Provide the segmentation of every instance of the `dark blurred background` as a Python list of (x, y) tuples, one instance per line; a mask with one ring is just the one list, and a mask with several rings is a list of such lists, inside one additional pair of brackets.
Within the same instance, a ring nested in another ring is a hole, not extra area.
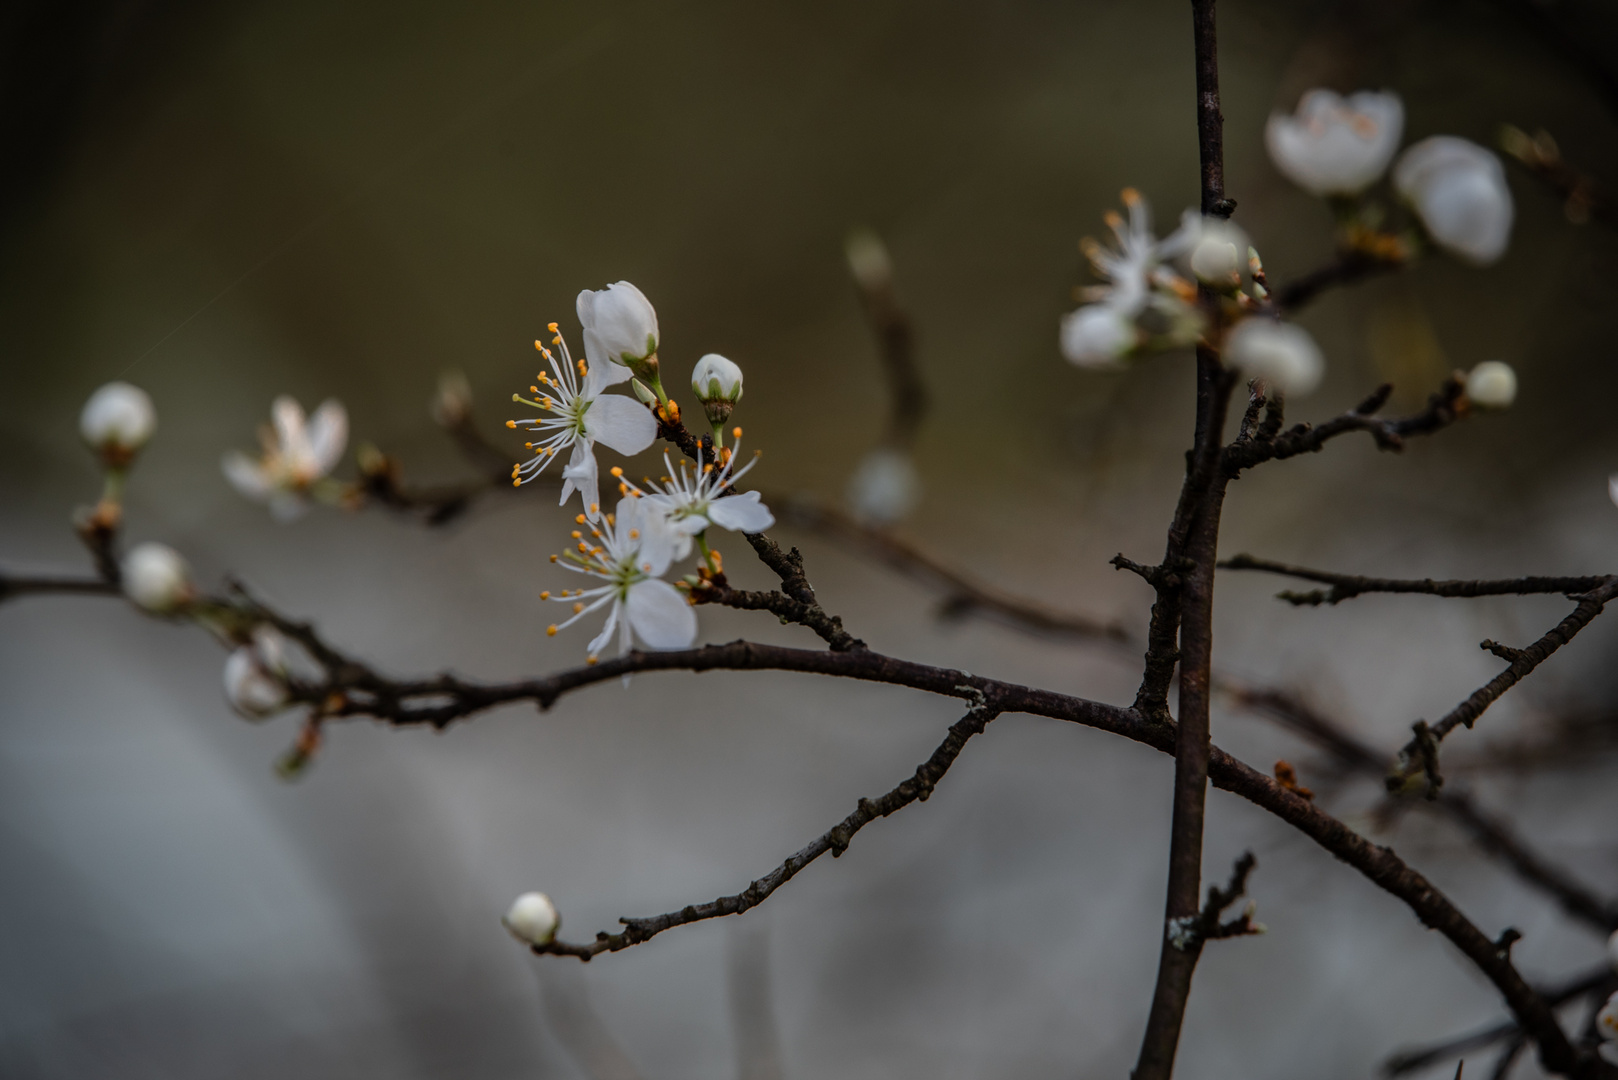
[[(533, 378), (533, 341), (553, 319), (577, 342), (573, 295), (627, 277), (657, 304), (671, 387), (709, 350), (741, 362), (749, 390), (735, 418), (765, 455), (758, 484), (835, 500), (884, 425), (884, 382), (841, 249), (854, 226), (888, 240), (935, 407), (917, 447), (925, 497), (903, 533), (993, 584), (1143, 628), (1148, 592), (1105, 560), (1154, 555), (1176, 494), (1192, 404), (1188, 358), (1160, 356), (1119, 377), (1075, 372), (1056, 352), (1056, 322), (1087, 275), (1076, 244), (1133, 184), (1169, 226), (1198, 192), (1188, 12), (1183, 2), (708, 4), (14, 3), (0, 12), (0, 500), (0, 556), (10, 568), (79, 566), (68, 516), (97, 493), (75, 420), (90, 390), (121, 377), (152, 392), (161, 423), (130, 485), (127, 536), (175, 544), (211, 583), (232, 572), (387, 670), (513, 677), (577, 664), (587, 632), (546, 640), (538, 595), (568, 520), (543, 490), (490, 499), (447, 529), (327, 510), (282, 528), (226, 486), (219, 455), (249, 445), (275, 393), (346, 402), (356, 437), (386, 447), (420, 481), (470, 475), (426, 411), (440, 370), (464, 370), (490, 437), (511, 445), (503, 402)], [(296, 721), (240, 722), (218, 690), (223, 656), (207, 638), (96, 599), (26, 599), (0, 608), (0, 1068), (6, 1077), (1019, 1077), (1123, 1075), (1134, 1057), (1157, 956), (1172, 762), (1094, 731), (1008, 716), (972, 746), (931, 801), (878, 824), (743, 919), (704, 923), (588, 965), (527, 956), (496, 922), (518, 891), (549, 891), (570, 938), (733, 891), (915, 768), (955, 717), (953, 704), (883, 688), (766, 674), (664, 675), (578, 693), (547, 714), (505, 709), (438, 735), (345, 724), (299, 783), (272, 775)], [(1568, 221), (1558, 194), (1511, 166), (1518, 221), (1507, 258), (1483, 272), (1440, 260), (1323, 298), (1301, 318), (1328, 352), (1329, 379), (1294, 415), (1330, 416), (1390, 378), (1409, 407), (1456, 367), (1507, 359), (1522, 379), (1518, 405), (1388, 456), (1358, 442), (1259, 471), (1232, 489), (1223, 548), (1363, 572), (1424, 576), (1611, 571), (1618, 563), (1618, 517), (1604, 486), (1617, 462), (1613, 231)], [(1262, 122), (1312, 84), (1403, 94), (1409, 140), (1446, 132), (1491, 144), (1501, 123), (1551, 131), (1570, 163), (1618, 184), (1618, 22), (1607, 4), (1390, 0), (1280, 5), (1228, 0), (1219, 10), (1228, 189), (1276, 282), (1330, 257), (1330, 213), (1280, 178), (1263, 155)], [(1388, 1051), (1499, 1016), (1493, 990), (1402, 907), (1279, 823), (1218, 792), (1210, 798), (1209, 875), (1251, 846), (1263, 936), (1209, 949), (1197, 978), (1181, 1059), (1182, 1077), (1369, 1076)], [(1275, 580), (1224, 576), (1216, 662), (1226, 671), (1293, 689), (1389, 751), (1499, 669), (1478, 639), (1527, 643), (1562, 615), (1561, 600), (1363, 599), (1333, 610), (1275, 604)], [(1618, 699), (1611, 628), (1596, 625), (1456, 744), (1455, 773), (1583, 881), (1618, 891), (1617, 772), (1602, 733)], [(827, 605), (877, 649), (1113, 701), (1133, 694), (1134, 655), (937, 617), (935, 597), (816, 535), (785, 527)], [(1600, 961), (1602, 942), (1428, 817), (1379, 821), (1375, 784), (1321, 785), (1329, 807), (1418, 863), (1489, 932), (1515, 925), (1523, 970), (1549, 979)], [(1284, 756), (1311, 782), (1311, 750), (1253, 717), (1222, 710), (1215, 739), (1261, 768)], [(761, 618), (703, 608), (703, 639), (813, 640)], [(745, 585), (768, 580), (732, 538), (727, 569)]]

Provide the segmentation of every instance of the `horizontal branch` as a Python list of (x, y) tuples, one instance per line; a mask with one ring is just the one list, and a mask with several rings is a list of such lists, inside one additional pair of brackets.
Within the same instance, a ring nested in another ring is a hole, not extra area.
[(1220, 568), (1236, 570), (1256, 570), (1326, 584), (1332, 588), (1303, 593), (1283, 592), (1278, 596), (1296, 605), (1333, 604), (1368, 593), (1418, 594), (1449, 598), (1473, 598), (1489, 596), (1550, 594), (1569, 595), (1587, 593), (1618, 580), (1614, 575), (1549, 577), (1539, 576), (1494, 580), (1391, 579), (1327, 572), (1239, 554), (1218, 563)]
[(839, 617), (829, 615), (816, 604), (806, 603), (778, 591), (749, 591), (730, 588), (721, 577), (717, 580), (709, 578), (691, 592), (695, 604), (716, 604), (743, 610), (768, 611), (776, 615), (782, 622), (802, 625), (815, 632), (835, 651), (865, 648), (865, 643), (845, 630)]
[(1330, 439), (1352, 432), (1365, 431), (1380, 449), (1398, 452), (1403, 449), (1406, 436), (1433, 433), (1451, 424), (1462, 415), (1460, 403), (1464, 394), (1464, 384), (1452, 376), (1432, 395), (1422, 411), (1403, 418), (1386, 418), (1376, 415), (1391, 391), (1391, 386), (1384, 385), (1354, 409), (1317, 426), (1299, 424), (1269, 439), (1255, 438), (1236, 442), (1225, 448), (1220, 462), (1228, 476), (1234, 477), (1243, 471), (1265, 461), (1287, 459), (1304, 453), (1319, 452)]
[(582, 945), (558, 941), (530, 947), (536, 953), (572, 956), (587, 961), (603, 952), (617, 951), (646, 941), (667, 929), (707, 919), (741, 914), (761, 903), (804, 868), (829, 851), (836, 858), (846, 850), (853, 836), (870, 822), (889, 815), (915, 801), (925, 801), (972, 737), (980, 733), (997, 714), (975, 706), (950, 729), (946, 739), (912, 775), (877, 800), (860, 799), (856, 810), (831, 829), (785, 860), (778, 868), (751, 883), (743, 892), (655, 917), (619, 920), (626, 928), (618, 934), (599, 933), (593, 943)]
[(12, 572), (0, 571), (0, 603), (26, 595), (67, 594), (116, 595), (121, 591), (117, 585), (102, 578), (85, 575), (45, 574), (32, 575)]

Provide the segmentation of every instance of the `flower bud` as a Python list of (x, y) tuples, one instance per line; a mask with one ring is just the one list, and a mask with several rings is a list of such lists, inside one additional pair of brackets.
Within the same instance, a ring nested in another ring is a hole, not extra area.
[(289, 692), (285, 680), (285, 640), (279, 632), (268, 626), (261, 626), (255, 631), (253, 644), (239, 647), (231, 653), (224, 668), (223, 679), (227, 699), (238, 712), (249, 719), (263, 719), (279, 711), (288, 704)]
[(560, 924), (560, 914), (547, 894), (536, 892), (521, 894), (515, 901), (502, 921), (507, 930), (518, 940), (530, 945), (546, 945), (553, 941)]
[(158, 614), (172, 613), (195, 599), (196, 591), (190, 580), (190, 570), (184, 558), (172, 548), (157, 542), (146, 542), (135, 546), (124, 558), (121, 565), (122, 587), (127, 597), (140, 607)]
[(865, 457), (850, 479), (847, 496), (848, 502), (858, 518), (870, 524), (883, 525), (894, 523), (907, 516), (919, 502), (921, 485), (915, 466), (908, 454), (898, 449), (883, 447), (874, 450)]
[(1307, 331), (1294, 324), (1281, 323), (1262, 316), (1246, 318), (1230, 331), (1225, 341), (1224, 356), (1229, 363), (1253, 378), (1260, 378), (1284, 394), (1303, 396), (1312, 392), (1322, 379), (1325, 365), (1323, 355)]
[(710, 424), (716, 427), (725, 424), (743, 392), (743, 377), (740, 367), (720, 354), (710, 353), (700, 358), (693, 371), (691, 389), (702, 403)]
[(845, 242), (845, 253), (851, 273), (858, 285), (868, 292), (885, 290), (891, 286), (893, 270), (891, 258), (885, 244), (877, 234), (868, 230), (860, 230), (850, 234)]
[(81, 433), (87, 444), (99, 453), (108, 467), (123, 467), (150, 438), (155, 428), (155, 410), (150, 397), (144, 390), (123, 381), (114, 381), (104, 385), (92, 394), (81, 411), (80, 424)]
[(446, 428), (455, 428), (465, 423), (469, 419), (472, 402), (472, 392), (470, 384), (465, 375), (458, 370), (448, 370), (440, 375), (435, 396), (431, 406), (431, 415), (435, 422)]
[(577, 297), (576, 308), (582, 327), (589, 364), (615, 363), (629, 368), (635, 375), (654, 388), (658, 385), (657, 353), (659, 336), (656, 312), (643, 293), (631, 283), (620, 281), (601, 290), (583, 290)]
[(1272, 113), (1265, 130), (1266, 146), (1277, 169), (1295, 184), (1317, 196), (1356, 195), (1383, 175), (1396, 150), (1402, 133), (1403, 110), (1400, 98), (1391, 92), (1358, 92), (1345, 99), (1331, 90), (1313, 89), (1303, 95), (1294, 114)]
[(1189, 255), (1189, 266), (1195, 276), (1208, 285), (1229, 290), (1240, 286), (1242, 274), (1248, 263), (1249, 241), (1242, 229), (1227, 220), (1211, 216), (1199, 218)]
[(1498, 361), (1486, 361), (1476, 365), (1466, 377), (1465, 392), (1473, 406), (1487, 410), (1502, 410), (1511, 407), (1517, 392), (1517, 379), (1513, 370), (1508, 364)]
[(1410, 147), (1401, 156), (1394, 169), (1393, 182), (1402, 197), (1412, 205), (1435, 244), (1476, 265), (1488, 265), (1498, 260), (1506, 249), (1515, 210), (1499, 158), (1481, 146), (1454, 136), (1433, 136)]
[(1090, 369), (1116, 369), (1122, 366), (1121, 360), (1136, 347), (1139, 337), (1137, 330), (1130, 318), (1112, 305), (1103, 303), (1087, 305), (1065, 315), (1061, 321), (1060, 339), (1061, 349), (1066, 359), (1078, 367)]
[(631, 378), (630, 382), (633, 393), (643, 404), (651, 405), (657, 401), (657, 395), (638, 379)]

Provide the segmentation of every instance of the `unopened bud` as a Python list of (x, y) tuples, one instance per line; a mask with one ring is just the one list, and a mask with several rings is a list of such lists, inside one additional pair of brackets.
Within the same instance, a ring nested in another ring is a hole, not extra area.
[(1060, 346), (1065, 359), (1079, 367), (1089, 369), (1113, 370), (1122, 366), (1122, 361), (1140, 342), (1140, 334), (1133, 321), (1128, 315), (1109, 304), (1098, 303), (1081, 307), (1063, 316), (1060, 326)]
[(1476, 408), (1491, 410), (1501, 410), (1511, 407), (1517, 392), (1517, 379), (1513, 369), (1506, 363), (1498, 361), (1485, 361), (1473, 368), (1466, 378), (1465, 389), (1467, 397)]
[(587, 358), (591, 364), (615, 363), (629, 368), (634, 375), (650, 386), (659, 385), (657, 355), (659, 336), (656, 312), (644, 294), (631, 283), (620, 281), (600, 290), (583, 290), (577, 297), (576, 308), (583, 330)]
[(553, 941), (560, 924), (560, 915), (551, 899), (544, 893), (531, 892), (520, 895), (513, 903), (502, 921), (507, 930), (521, 942), (531, 945), (546, 945)]
[(99, 454), (108, 467), (120, 468), (128, 464), (134, 455), (150, 438), (155, 428), (155, 409), (149, 395), (143, 390), (126, 382), (114, 381), (104, 385), (92, 394), (81, 411), (80, 424), (81, 433), (87, 444)]
[(862, 229), (851, 233), (845, 242), (845, 252), (851, 273), (857, 283), (866, 291), (881, 291), (891, 286), (893, 269), (890, 255), (882, 239), (874, 232)]
[(431, 408), (431, 415), (435, 422), (446, 428), (453, 428), (465, 423), (469, 417), (472, 404), (472, 391), (466, 376), (458, 370), (451, 370), (441, 373)]
[(239, 647), (231, 653), (224, 668), (223, 679), (227, 699), (238, 712), (249, 719), (263, 719), (279, 711), (288, 704), (289, 694), (285, 680), (286, 668), (286, 646), (284, 637), (271, 627), (262, 626), (255, 630), (253, 644)]
[(692, 371), (692, 390), (702, 403), (710, 424), (717, 428), (727, 421), (735, 404), (740, 400), (743, 392), (743, 375), (738, 365), (719, 354), (711, 353), (703, 356)]
[(126, 596), (137, 605), (149, 611), (160, 614), (174, 613), (195, 598), (196, 592), (191, 582), (189, 566), (181, 555), (172, 548), (157, 542), (146, 542), (136, 546), (124, 558), (121, 566), (122, 584)]
[(1325, 366), (1324, 357), (1311, 336), (1299, 326), (1259, 316), (1245, 318), (1228, 335), (1225, 342), (1225, 359), (1250, 377), (1261, 378), (1284, 394), (1301, 396), (1310, 393), (1322, 379)]
[(1237, 226), (1225, 219), (1210, 216), (1201, 218), (1196, 226), (1195, 239), (1190, 252), (1188, 262), (1193, 274), (1204, 283), (1217, 288), (1229, 290), (1240, 286), (1242, 273), (1248, 261), (1247, 254), (1251, 249), (1246, 234)]

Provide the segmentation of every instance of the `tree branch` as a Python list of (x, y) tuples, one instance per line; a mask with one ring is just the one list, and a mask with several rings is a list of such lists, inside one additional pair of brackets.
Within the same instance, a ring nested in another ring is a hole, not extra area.
[(1316, 427), (1300, 423), (1268, 440), (1256, 438), (1227, 447), (1221, 461), (1227, 475), (1233, 477), (1262, 462), (1283, 459), (1321, 450), (1329, 440), (1349, 432), (1366, 431), (1381, 450), (1402, 451), (1406, 436), (1433, 433), (1456, 421), (1461, 415), (1465, 384), (1452, 376), (1429, 400), (1423, 411), (1404, 418), (1390, 419), (1374, 415), (1386, 401), (1392, 386), (1382, 387), (1356, 408)]
[(1338, 252), (1333, 259), (1312, 271), (1277, 287), (1271, 297), (1273, 305), (1284, 313), (1292, 313), (1312, 302), (1323, 292), (1333, 287), (1354, 284), (1379, 274), (1396, 270), (1408, 264), (1404, 260), (1388, 258), (1358, 249), (1346, 249)]
[(626, 929), (616, 934), (598, 933), (594, 942), (584, 945), (561, 942), (532, 946), (534, 953), (572, 956), (587, 961), (603, 952), (614, 952), (646, 941), (667, 929), (707, 919), (741, 914), (763, 902), (792, 877), (828, 851), (836, 858), (846, 850), (855, 834), (878, 817), (886, 817), (915, 801), (925, 801), (972, 737), (982, 732), (997, 713), (976, 705), (951, 727), (943, 743), (905, 780), (877, 800), (860, 799), (855, 811), (740, 893), (654, 917), (620, 919)]
[(99, 577), (81, 576), (61, 574), (40, 574), (34, 575), (0, 570), (0, 603), (28, 595), (63, 594), (116, 595), (120, 592), (118, 585)]
[(865, 643), (847, 632), (838, 617), (829, 615), (817, 605), (803, 602), (776, 591), (748, 591), (731, 589), (721, 576), (707, 579), (692, 590), (692, 602), (696, 604), (717, 604), (743, 610), (764, 610), (777, 615), (783, 623), (796, 623), (811, 629), (836, 651), (866, 648)]
[(1570, 595), (1588, 593), (1617, 581), (1618, 575), (1573, 576), (1561, 577), (1534, 576), (1501, 580), (1390, 579), (1328, 572), (1239, 554), (1219, 563), (1222, 569), (1262, 571), (1330, 585), (1330, 589), (1302, 593), (1282, 592), (1278, 597), (1296, 605), (1334, 604), (1366, 593), (1395, 593), (1428, 595), (1447, 598), (1474, 598), (1488, 596), (1552, 594)]

